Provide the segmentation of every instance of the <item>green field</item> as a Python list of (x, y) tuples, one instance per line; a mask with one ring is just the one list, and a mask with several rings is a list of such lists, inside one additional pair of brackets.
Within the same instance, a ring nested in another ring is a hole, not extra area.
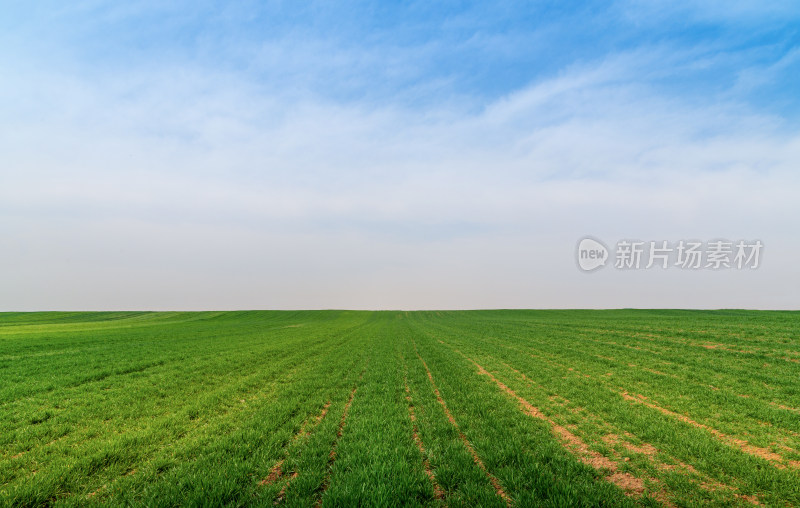
[(800, 506), (800, 313), (743, 311), (617, 311), (359, 312), (355, 311), (156, 313), (0, 313), (0, 504), (17, 506), (111, 504), (115, 505), (342, 506), (364, 505), (491, 506)]

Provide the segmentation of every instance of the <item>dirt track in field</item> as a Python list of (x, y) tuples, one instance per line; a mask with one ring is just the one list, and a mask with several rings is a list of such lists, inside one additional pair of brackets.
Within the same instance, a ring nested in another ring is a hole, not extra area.
[[(517, 394), (476, 362), (459, 351), (454, 350), (473, 363), (478, 369), (479, 374), (488, 376), (502, 389), (520, 402), (524, 412), (530, 416), (544, 420), (551, 424), (554, 433), (572, 449), (580, 454), (579, 458), (585, 463), (597, 469), (608, 469), (616, 472), (617, 463), (588, 448), (586, 444), (567, 429), (554, 422), (526, 400)], [(620, 440), (618, 436), (608, 435), (604, 440), (608, 444), (614, 444), (618, 442), (629, 451), (645, 455), (658, 469), (670, 471), (675, 469), (679, 469), (700, 476), (698, 472), (690, 465), (673, 458), (677, 464), (673, 465), (656, 461), (655, 457), (660, 451), (647, 442), (640, 445), (635, 445), (624, 440)], [(642, 480), (627, 473), (614, 473), (606, 478), (630, 494), (641, 494), (644, 489)], [(724, 490), (737, 491), (735, 487), (726, 485), (706, 477), (699, 486), (707, 491)], [(736, 497), (754, 505), (761, 505), (757, 497), (740, 494), (735, 494)], [(672, 506), (662, 492), (657, 492), (654, 497), (668, 506)], [(511, 370), (530, 382), (524, 374), (510, 366), (505, 365)], [(703, 426), (717, 434), (729, 438), (717, 430)], [(751, 446), (742, 440), (733, 440)], [(654, 479), (650, 478), (651, 483), (656, 483)], [(641, 399), (636, 401), (644, 403)]]
[(780, 455), (765, 448), (758, 447), (751, 444), (744, 440), (732, 437), (716, 429), (695, 421), (684, 415), (677, 413), (648, 401), (646, 397), (636, 394), (632, 395), (627, 392), (622, 392), (620, 395), (626, 400), (644, 405), (660, 412), (664, 414), (675, 418), (694, 427), (706, 430), (723, 442), (753, 456), (761, 458), (770, 462), (775, 468), (784, 469), (788, 466), (792, 468), (800, 468), (800, 461), (786, 460)]
[(598, 470), (607, 470), (612, 473), (605, 477), (629, 494), (641, 495), (645, 490), (643, 480), (625, 472), (619, 472), (617, 463), (590, 448), (577, 436), (545, 415), (541, 411), (502, 382), (475, 361), (467, 357), (478, 369), (479, 374), (487, 376), (505, 392), (517, 400), (525, 413), (532, 417), (542, 420), (550, 424), (554, 434), (571, 449), (575, 452), (580, 460), (586, 464)]
[(482, 460), (468, 439), (460, 429), (455, 419), (449, 410), (445, 402), (440, 393), (429, 368), (417, 350), (416, 354), (426, 370), (430, 382), (437, 400), (442, 407), (446, 416), (450, 422), (456, 429), (464, 445), (472, 456), (474, 461), (486, 475), (494, 488), (498, 496), (504, 500), (508, 506), (512, 506), (512, 500), (504, 490), (499, 480), (489, 472)]
[(423, 465), (425, 473), (428, 477), (432, 485), (434, 492), (434, 497), (440, 500), (444, 498), (444, 492), (439, 485), (436, 479), (429, 461), (422, 441), (418, 431), (416, 414), (409, 386), (407, 380), (405, 380), (406, 399), (408, 403), (409, 416), (412, 423), (413, 438), (418, 447), (423, 460)]
[[(608, 389), (620, 395), (626, 400), (642, 404), (697, 428), (705, 429), (724, 443), (737, 448), (748, 454), (769, 461), (775, 468), (782, 469), (788, 467), (794, 469), (800, 469), (800, 461), (786, 459), (780, 455), (768, 449), (755, 446), (744, 440), (730, 436), (714, 428), (695, 421), (686, 416), (654, 404), (641, 395), (637, 394), (632, 395), (626, 391), (621, 391), (606, 385)], [(528, 353), (530, 356), (567, 370), (571, 374), (591, 378), (591, 377), (574, 368), (537, 355)], [(780, 409), (792, 410), (787, 406)], [(455, 350), (463, 356), (462, 352)]]
[[(329, 400), (323, 407), (319, 415), (313, 418), (309, 418), (305, 420), (296, 434), (292, 438), (292, 443), (309, 435), (313, 430), (326, 416), (331, 403)], [(272, 485), (279, 480), (286, 477), (282, 468), (285, 461), (288, 457), (289, 452), (287, 447), (284, 457), (276, 462), (270, 470), (267, 476), (259, 482), (259, 485), (264, 486)], [(282, 499), (288, 484), (281, 489), (278, 499)], [(288, 475), (290, 480), (297, 476), (297, 472), (293, 472)]]
[[(336, 438), (332, 446), (329, 456), (328, 467), (328, 471), (325, 476), (318, 492), (318, 499), (315, 506), (319, 507), (322, 506), (322, 498), (325, 492), (328, 488), (330, 484), (332, 471), (336, 458), (339, 441), (342, 437), (348, 414), (358, 388), (357, 383), (353, 388), (351, 392), (342, 414), (337, 431)], [(366, 370), (366, 365), (359, 376), (359, 382), (363, 377), (363, 375)]]

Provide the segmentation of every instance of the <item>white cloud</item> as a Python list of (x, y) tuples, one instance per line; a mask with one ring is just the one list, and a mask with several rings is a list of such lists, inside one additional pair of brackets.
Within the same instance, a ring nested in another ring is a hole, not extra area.
[[(356, 101), (336, 103), (305, 93), (275, 93), (242, 75), (211, 73), (195, 67), (135, 69), (122, 75), (68, 74), (29, 69), (0, 85), (0, 98), (12, 115), (0, 125), (0, 221), (6, 238), (0, 261), (14, 270), (0, 294), (0, 308), (316, 307), (789, 306), (794, 303), (786, 292), (744, 291), (737, 301), (729, 290), (741, 282), (751, 289), (798, 280), (791, 251), (800, 247), (792, 232), (796, 229), (800, 136), (777, 119), (726, 98), (702, 105), (663, 93), (636, 76), (658, 67), (665, 52), (635, 52), (567, 70), (481, 108), (445, 106), (421, 109), (389, 103), (379, 107)], [(604, 277), (589, 279), (577, 273), (571, 258), (575, 240), (585, 234), (652, 239), (729, 236), (764, 239), (771, 256), (758, 279), (731, 274), (713, 280), (693, 298), (685, 298), (680, 288), (693, 282), (684, 275), (642, 274), (640, 279)], [(655, 280), (665, 289), (658, 294), (642, 291)]]

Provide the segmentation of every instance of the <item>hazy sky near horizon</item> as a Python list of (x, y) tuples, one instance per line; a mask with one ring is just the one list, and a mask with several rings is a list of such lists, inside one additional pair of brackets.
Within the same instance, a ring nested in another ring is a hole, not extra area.
[[(0, 311), (134, 309), (683, 307), (800, 309), (800, 3), (787, 1), (387, 2), (230, 1), (31, 2), (3, 1), (0, 34)], [(576, 244), (588, 234), (612, 246), (619, 240), (761, 240), (765, 247), (757, 270), (603, 269), (587, 274), (576, 268)]]

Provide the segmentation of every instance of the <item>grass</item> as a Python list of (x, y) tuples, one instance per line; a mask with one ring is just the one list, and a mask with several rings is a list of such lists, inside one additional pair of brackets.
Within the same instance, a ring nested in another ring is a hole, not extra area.
[(800, 506), (800, 314), (789, 311), (580, 311), (359, 312), (355, 311), (159, 313), (0, 313), (0, 505), (21, 506), (109, 504), (119, 505), (334, 506), (368, 505), (483, 506)]

